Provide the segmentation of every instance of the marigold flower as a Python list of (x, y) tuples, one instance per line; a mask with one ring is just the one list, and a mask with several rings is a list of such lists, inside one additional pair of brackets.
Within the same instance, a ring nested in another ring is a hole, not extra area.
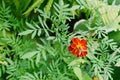
[(72, 44), (68, 47), (68, 51), (77, 56), (78, 57), (83, 57), (87, 55), (87, 41), (85, 39), (81, 39), (81, 41), (77, 36), (76, 38), (72, 38), (71, 42), (72, 40)]

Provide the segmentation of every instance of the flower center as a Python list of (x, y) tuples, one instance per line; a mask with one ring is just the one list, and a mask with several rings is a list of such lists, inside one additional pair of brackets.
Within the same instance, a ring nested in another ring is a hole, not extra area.
[(85, 51), (87, 50), (84, 50), (82, 45), (79, 43), (78, 43), (77, 47), (79, 50), (79, 52)]
[(77, 47), (78, 49), (82, 49), (82, 48), (81, 44), (78, 44)]

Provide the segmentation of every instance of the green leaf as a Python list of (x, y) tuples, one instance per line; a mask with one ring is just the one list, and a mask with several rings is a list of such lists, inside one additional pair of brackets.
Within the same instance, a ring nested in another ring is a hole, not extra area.
[(40, 57), (41, 59), (39, 52), (36, 57), (36, 62), (35, 60), (36, 64), (37, 65), (40, 61)]
[(62, 0), (60, 0), (59, 3), (62, 7), (64, 5), (64, 1)]
[(88, 21), (87, 21), (83, 19), (81, 20), (79, 20), (79, 21), (75, 23), (74, 27), (74, 31), (78, 31), (81, 30), (85, 31), (88, 30)]
[(37, 30), (34, 30), (34, 31), (31, 37), (32, 39), (36, 36)]
[(50, 10), (54, 0), (49, 0), (46, 6), (45, 5), (46, 13), (50, 12)]
[(55, 36), (49, 36), (48, 35), (47, 40), (54, 40), (55, 38)]
[(73, 70), (76, 75), (77, 76), (79, 80), (92, 80), (88, 74), (86, 73), (82, 73), (81, 69), (78, 67), (73, 67)]
[(42, 55), (44, 60), (47, 60), (46, 53), (43, 49), (42, 51)]
[[(0, 67), (0, 77), (2, 77), (2, 71)], [(1, 78), (1, 80), (2, 80), (2, 79)]]
[(25, 35), (29, 34), (33, 32), (33, 30), (28, 30), (24, 31), (18, 34), (19, 35)]
[(68, 66), (71, 67), (78, 65), (80, 65), (80, 63), (83, 63), (88, 62), (83, 59), (75, 59), (77, 60), (72, 60), (74, 61), (70, 62)]
[(38, 53), (40, 51), (31, 51), (33, 52), (29, 52), (25, 54), (22, 56), (20, 57), (23, 59), (27, 59), (28, 58), (29, 59)]
[(36, 35), (40, 36), (41, 34), (41, 29), (39, 27), (38, 32), (38, 34)]
[(33, 5), (29, 7), (28, 10), (23, 13), (23, 15), (28, 16), (33, 9), (37, 7), (41, 7), (39, 6), (45, 1), (43, 0), (38, 0), (36, 1), (32, 4)]
[(34, 26), (27, 22), (26, 21), (26, 25), (30, 28), (34, 30), (35, 29), (36, 29)]
[(39, 25), (34, 22), (32, 23), (36, 26), (35, 27), (39, 29), (40, 28)]
[(88, 74), (86, 73), (84, 73), (83, 76), (84, 80), (92, 80)]
[(120, 59), (115, 65), (115, 66), (120, 67)]
[(39, 16), (38, 17), (39, 21), (45, 32), (48, 37), (49, 35), (49, 34), (43, 23), (45, 23), (41, 20), (43, 19)]
[(80, 8), (80, 5), (74, 5), (76, 6), (72, 6), (71, 10), (75, 10)]
[(17, 10), (17, 11), (21, 12), (25, 10), (28, 6), (30, 4), (31, 0), (27, 0), (23, 2), (22, 0), (13, 0), (13, 2)]
[(108, 35), (110, 39), (114, 39), (114, 41), (118, 42), (119, 45), (120, 41), (120, 31), (113, 31), (108, 34)]
[(73, 67), (73, 70), (76, 75), (77, 76), (79, 80), (83, 80), (83, 77), (81, 69), (78, 67)]

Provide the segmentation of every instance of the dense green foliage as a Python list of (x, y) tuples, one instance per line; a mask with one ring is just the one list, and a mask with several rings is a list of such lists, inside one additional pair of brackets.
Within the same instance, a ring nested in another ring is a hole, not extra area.
[[(99, 78), (99, 80), (113, 80), (112, 75), (114, 71), (114, 66), (120, 66), (120, 36), (119, 38), (120, 32), (120, 11), (119, 0), (61, 0), (0, 0), (0, 80), (79, 80), (91, 80), (95, 77)], [(68, 47), (73, 37), (78, 37), (82, 39), (83, 38), (87, 40), (88, 52), (87, 56), (82, 58), (81, 57), (77, 57), (68, 52)]]

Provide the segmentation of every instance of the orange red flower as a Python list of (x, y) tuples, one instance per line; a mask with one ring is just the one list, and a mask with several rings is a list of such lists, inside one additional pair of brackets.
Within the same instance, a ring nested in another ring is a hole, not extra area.
[(72, 38), (71, 42), (72, 40), (72, 44), (68, 47), (68, 51), (77, 56), (78, 57), (83, 57), (87, 55), (87, 41), (85, 39), (81, 39), (81, 41), (77, 36), (76, 38)]

